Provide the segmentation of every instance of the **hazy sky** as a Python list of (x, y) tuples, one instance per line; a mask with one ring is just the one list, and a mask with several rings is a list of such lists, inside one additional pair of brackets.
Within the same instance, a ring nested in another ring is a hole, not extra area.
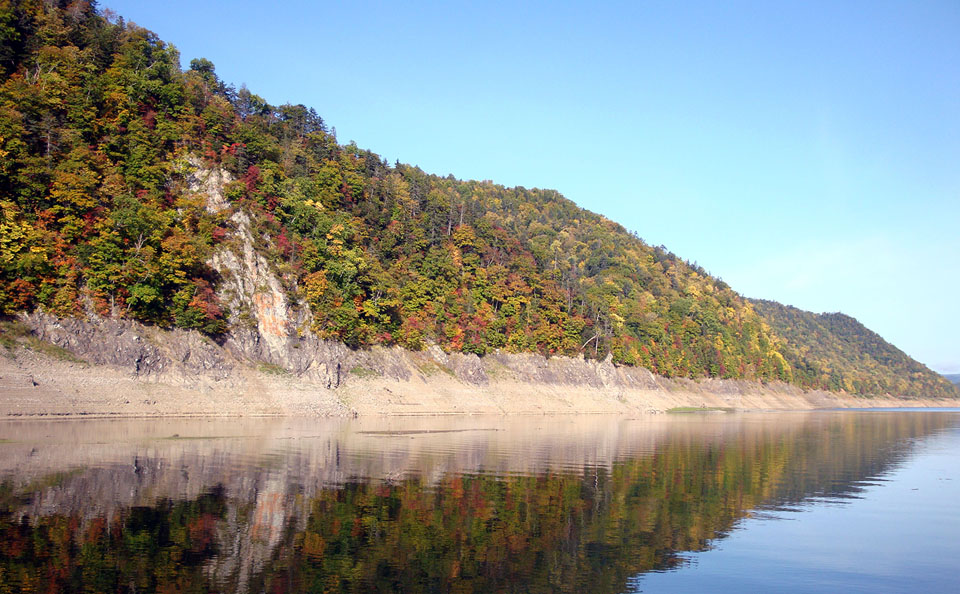
[(295, 2), (102, 0), (99, 4), (153, 31), (179, 48), (184, 66), (194, 57), (210, 58), (224, 82), (246, 86), (272, 103), (301, 103), (316, 109), (344, 142), (352, 141), (389, 159), (417, 165), (427, 172), (529, 187), (554, 188), (583, 207), (599, 212), (723, 278), (745, 296), (773, 299), (813, 311), (840, 311), (854, 316), (911, 355), (939, 371), (960, 372), (960, 79), (960, 2), (631, 2), (617, 3)]

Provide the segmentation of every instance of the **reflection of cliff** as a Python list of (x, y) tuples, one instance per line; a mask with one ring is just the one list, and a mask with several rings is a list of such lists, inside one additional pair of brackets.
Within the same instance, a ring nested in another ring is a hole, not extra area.
[(0, 495), (0, 584), (23, 588), (30, 578), (75, 589), (97, 575), (97, 588), (150, 590), (189, 584), (229, 591), (298, 590), (511, 590), (550, 591), (561, 590), (620, 591), (630, 574), (675, 565), (679, 551), (699, 550), (728, 531), (751, 509), (768, 505), (792, 505), (810, 496), (853, 497), (859, 484), (881, 475), (908, 452), (911, 440), (943, 429), (955, 421), (943, 414), (824, 413), (811, 415), (708, 416), (630, 421), (615, 419), (464, 419), (298, 424), (291, 420), (151, 423), (34, 424), (17, 427), (21, 442), (0, 445), (0, 472), (7, 477)]

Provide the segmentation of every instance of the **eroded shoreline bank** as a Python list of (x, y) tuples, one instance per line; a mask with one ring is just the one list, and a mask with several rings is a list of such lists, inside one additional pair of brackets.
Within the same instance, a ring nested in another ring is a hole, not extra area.
[[(883, 397), (865, 398), (821, 391), (805, 391), (790, 385), (727, 380), (681, 380), (656, 377), (643, 370), (618, 368), (608, 363), (536, 359), (531, 364), (541, 366), (539, 380), (528, 380), (509, 368), (487, 369), (487, 382), (468, 382), (426, 353), (407, 354), (424, 360), (402, 361), (415, 369), (407, 377), (389, 376), (361, 367), (346, 371), (339, 386), (329, 386), (314, 379), (271, 368), (235, 366), (226, 374), (184, 374), (174, 369), (165, 374), (138, 375), (123, 367), (66, 360), (21, 348), (16, 353), (0, 357), (0, 419), (55, 418), (222, 417), (291, 416), (316, 417), (474, 415), (654, 414), (680, 407), (744, 410), (807, 410), (833, 408), (912, 407), (956, 407), (956, 401)], [(567, 373), (592, 369), (597, 376), (569, 377)], [(636, 375), (646, 372), (646, 381), (638, 381)]]

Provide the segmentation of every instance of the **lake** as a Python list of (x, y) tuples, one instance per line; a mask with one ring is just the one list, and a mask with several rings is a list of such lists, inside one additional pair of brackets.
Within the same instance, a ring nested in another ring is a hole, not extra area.
[(774, 591), (781, 592), (890, 591), (956, 592), (960, 561), (960, 410), (765, 413), (704, 413), (619, 417), (490, 417), (317, 419), (210, 419), (10, 421), (0, 423), (0, 591), (257, 592), (339, 591), (566, 592)]

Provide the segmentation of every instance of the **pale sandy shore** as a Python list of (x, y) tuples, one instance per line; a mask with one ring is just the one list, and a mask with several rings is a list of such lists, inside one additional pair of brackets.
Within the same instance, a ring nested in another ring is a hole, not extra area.
[(290, 374), (265, 372), (250, 368), (237, 368), (228, 378), (215, 380), (202, 376), (140, 379), (123, 369), (65, 361), (23, 349), (0, 357), (0, 418), (61, 418), (300, 416), (312, 417), (495, 414), (502, 415), (661, 413), (677, 407), (720, 408), (739, 410), (805, 410), (831, 408), (916, 407), (957, 407), (956, 400), (906, 399), (887, 397), (862, 398), (820, 391), (805, 391), (790, 385), (723, 381), (658, 380), (653, 387), (595, 386), (523, 381), (515, 376), (493, 377), (484, 385), (469, 383), (449, 374), (414, 375), (409, 379), (351, 376), (335, 389)]

